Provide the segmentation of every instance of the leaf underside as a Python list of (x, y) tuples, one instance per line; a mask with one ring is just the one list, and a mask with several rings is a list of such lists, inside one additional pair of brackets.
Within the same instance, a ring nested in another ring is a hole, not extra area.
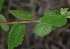
[(45, 23), (39, 22), (41, 23), (37, 23), (35, 27), (34, 32), (35, 34), (41, 37), (43, 37), (48, 34), (52, 31), (52, 26), (48, 25)]

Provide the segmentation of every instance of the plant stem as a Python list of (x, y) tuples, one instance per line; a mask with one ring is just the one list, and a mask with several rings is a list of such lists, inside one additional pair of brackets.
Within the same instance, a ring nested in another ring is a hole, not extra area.
[(25, 23), (36, 22), (42, 22), (40, 21), (23, 21), (21, 22), (0, 22), (0, 24), (10, 24), (21, 23)]

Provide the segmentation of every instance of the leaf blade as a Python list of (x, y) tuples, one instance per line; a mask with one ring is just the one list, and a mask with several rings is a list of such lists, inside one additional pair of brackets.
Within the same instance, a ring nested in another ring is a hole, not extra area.
[(2, 30), (7, 32), (9, 29), (9, 25), (7, 24), (0, 24), (0, 25), (2, 29)]
[(6, 21), (6, 18), (2, 15), (0, 13), (0, 22), (2, 22)]
[(52, 31), (52, 26), (48, 25), (45, 23), (39, 22), (41, 23), (37, 23), (35, 27), (34, 32), (35, 34), (41, 37), (43, 37), (48, 34)]
[(22, 25), (18, 23), (14, 25), (11, 29), (9, 33), (8, 45), (8, 49), (12, 49), (22, 43), (25, 32), (25, 25), (21, 26)]
[(45, 12), (44, 17), (43, 15), (42, 19), (39, 20), (44, 23), (49, 24), (56, 27), (60, 27), (66, 24), (67, 20), (63, 15), (60, 15), (60, 12), (58, 10), (54, 10), (56, 11)]
[[(0, 25), (2, 29), (2, 30), (7, 32), (9, 29), (9, 25), (7, 24), (0, 24)], [(6, 20), (6, 18), (4, 16), (0, 14), (0, 22), (5, 22)]]
[(11, 13), (16, 16), (16, 17), (21, 19), (24, 20), (28, 20), (32, 19), (34, 14), (24, 11), (20, 10), (22, 11), (13, 10), (9, 10), (10, 12)]
[(4, 0), (0, 0), (0, 10), (1, 12), (3, 1), (4, 3)]
[(60, 13), (61, 11), (61, 15), (65, 14), (69, 8), (65, 8), (63, 9), (62, 7)]
[(63, 15), (67, 18), (70, 18), (70, 11), (68, 11)]

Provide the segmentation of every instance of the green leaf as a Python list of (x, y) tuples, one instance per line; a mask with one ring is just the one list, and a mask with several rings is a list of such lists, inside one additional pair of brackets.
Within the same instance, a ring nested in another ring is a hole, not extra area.
[(65, 8), (63, 9), (62, 7), (60, 13), (61, 11), (61, 15), (65, 14), (69, 8)]
[(17, 45), (22, 44), (23, 39), (25, 32), (25, 28), (26, 26), (25, 25), (21, 26), (22, 25), (18, 23), (14, 25), (11, 29), (9, 33), (8, 45), (8, 49), (14, 49), (12, 48), (19, 46)]
[(70, 16), (65, 17), (68, 18), (70, 18)]
[(66, 18), (70, 18), (70, 11), (69, 11), (64, 14), (64, 15)]
[(2, 15), (0, 13), (0, 22), (2, 22), (6, 21), (6, 18)]
[(56, 11), (45, 12), (43, 17), (41, 17), (43, 18), (39, 20), (44, 23), (49, 24), (56, 27), (60, 27), (66, 24), (67, 20), (63, 15), (60, 15), (60, 12), (56, 10)]
[[(3, 30), (4, 31), (8, 31), (9, 29), (9, 25), (7, 24), (0, 24), (0, 25)], [(0, 14), (0, 22), (6, 22), (6, 18), (4, 16)]]
[(43, 37), (48, 34), (52, 31), (52, 26), (50, 25), (48, 25), (45, 23), (38, 22), (40, 23), (37, 23), (35, 27), (34, 32), (36, 35)]
[(0, 10), (1, 12), (3, 1), (4, 3), (4, 0), (0, 0)]
[(32, 19), (34, 14), (21, 10), (21, 11), (14, 10), (10, 10), (10, 14), (11, 13), (14, 15), (16, 15), (14, 16), (23, 20), (24, 18), (24, 20), (28, 20)]
[(0, 24), (0, 25), (4, 32), (5, 30), (7, 32), (9, 29), (9, 25), (7, 24)]

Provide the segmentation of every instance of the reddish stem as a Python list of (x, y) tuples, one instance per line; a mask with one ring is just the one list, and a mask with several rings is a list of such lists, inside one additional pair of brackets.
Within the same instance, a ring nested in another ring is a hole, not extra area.
[(0, 24), (9, 24), (20, 23), (25, 23), (36, 22), (42, 22), (40, 21), (24, 21), (22, 22), (0, 22)]

